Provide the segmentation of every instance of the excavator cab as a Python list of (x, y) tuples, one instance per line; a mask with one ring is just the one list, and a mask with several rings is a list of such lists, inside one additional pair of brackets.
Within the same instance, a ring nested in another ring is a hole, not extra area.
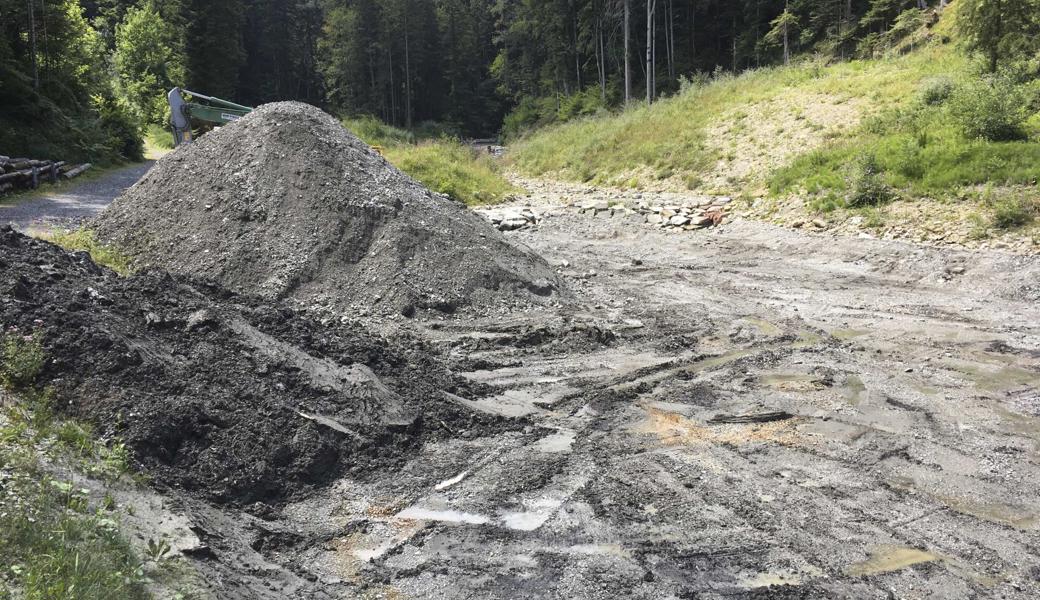
[[(175, 146), (193, 142), (192, 120), (198, 121), (216, 126), (222, 125), (241, 118), (253, 110), (253, 108), (176, 87), (168, 92), (168, 100), (171, 110), (171, 127), (173, 134)], [(191, 96), (192, 102), (185, 101), (184, 94)]]

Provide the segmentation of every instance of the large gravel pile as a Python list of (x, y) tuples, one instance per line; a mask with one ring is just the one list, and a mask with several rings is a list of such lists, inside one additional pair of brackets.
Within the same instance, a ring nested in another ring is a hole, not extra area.
[(57, 408), (88, 420), (125, 441), (156, 481), (220, 501), (247, 502), (284, 498), (349, 472), (359, 475), (395, 467), (426, 438), (455, 435), (479, 436), (509, 425), (460, 407), (449, 394), (475, 397), (472, 385), (451, 374), (420, 341), (403, 337), (388, 341), (370, 334), (359, 326), (339, 322), (323, 325), (280, 304), (232, 294), (222, 289), (158, 271), (123, 279), (95, 265), (85, 253), (72, 254), (4, 227), (0, 229), (0, 328), (17, 327), (20, 336), (36, 329), (42, 337), (48, 359), (39, 384), (53, 387)]
[(396, 169), (326, 113), (298, 102), (267, 104), (239, 121), (212, 132), (165, 157), (144, 178), (115, 201), (95, 225), (100, 236), (133, 254), (141, 266), (159, 266), (173, 272), (208, 277), (230, 288), (273, 298), (290, 298), (306, 306), (407, 314), (427, 308), (450, 312), (461, 306), (523, 303), (554, 294), (560, 284), (543, 259), (509, 243), (483, 219), (460, 204), (433, 193)]

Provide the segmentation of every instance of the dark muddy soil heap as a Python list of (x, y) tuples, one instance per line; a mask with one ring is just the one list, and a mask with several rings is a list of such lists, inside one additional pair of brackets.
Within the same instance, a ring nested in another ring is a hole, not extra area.
[(55, 389), (58, 408), (91, 421), (126, 441), (149, 472), (160, 482), (220, 501), (247, 502), (284, 498), (349, 471), (358, 475), (393, 467), (425, 438), (446, 435), (473, 436), (507, 426), (505, 422), (477, 416), (446, 399), (445, 391), (466, 397), (475, 391), (447, 371), (421, 343), (406, 337), (391, 342), (372, 336), (354, 324), (319, 324), (291, 309), (158, 271), (123, 279), (95, 265), (85, 253), (71, 253), (0, 227), (0, 326), (29, 330), (40, 319), (48, 360), (41, 380)]
[(396, 169), (327, 114), (301, 102), (267, 104), (239, 121), (212, 132), (161, 160), (150, 173), (113, 203), (95, 224), (100, 235), (136, 256), (140, 264), (213, 279), (232, 289), (279, 298), (291, 298), (309, 307), (354, 308), (408, 314), (417, 309), (436, 309), (449, 312), (460, 306), (523, 302), (552, 294), (560, 285), (548, 265), (534, 254), (511, 245), (483, 219), (460, 204), (433, 193)]

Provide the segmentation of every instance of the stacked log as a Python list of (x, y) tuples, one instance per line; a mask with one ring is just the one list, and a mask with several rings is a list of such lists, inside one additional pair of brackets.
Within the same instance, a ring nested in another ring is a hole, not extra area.
[(88, 170), (92, 165), (88, 163), (77, 165), (69, 165), (64, 161), (42, 160), (23, 158), (16, 158), (0, 155), (0, 195), (18, 189), (37, 189), (42, 182), (56, 183), (60, 179), (69, 180)]

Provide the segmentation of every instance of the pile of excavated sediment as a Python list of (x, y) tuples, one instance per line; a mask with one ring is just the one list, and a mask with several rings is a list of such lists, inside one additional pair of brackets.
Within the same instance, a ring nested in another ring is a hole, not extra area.
[(55, 409), (94, 423), (102, 434), (122, 439), (156, 482), (222, 502), (272, 501), (293, 496), (349, 473), (362, 474), (397, 468), (423, 441), (465, 432), (477, 436), (514, 426), (459, 405), (457, 397), (477, 397), (479, 390), (450, 372), (423, 343), (406, 336), (385, 339), (352, 322), (324, 324), (281, 303), (232, 293), (210, 284), (156, 270), (124, 278), (94, 264), (86, 253), (72, 253), (0, 226), (0, 336), (36, 335), (43, 345), (46, 362), (36, 384), (53, 392)]
[(270, 298), (288, 298), (308, 308), (354, 309), (407, 314), (428, 308), (449, 312), (463, 306), (519, 305), (538, 301), (559, 292), (559, 280), (541, 257), (511, 244), (482, 218), (456, 202), (432, 192), (400, 172), (328, 114), (299, 102), (267, 104), (240, 120), (212, 132), (162, 158), (144, 178), (115, 201), (94, 224), (99, 237), (134, 255), (138, 267), (156, 266), (177, 273), (206, 277), (236, 291), (246, 291)]

